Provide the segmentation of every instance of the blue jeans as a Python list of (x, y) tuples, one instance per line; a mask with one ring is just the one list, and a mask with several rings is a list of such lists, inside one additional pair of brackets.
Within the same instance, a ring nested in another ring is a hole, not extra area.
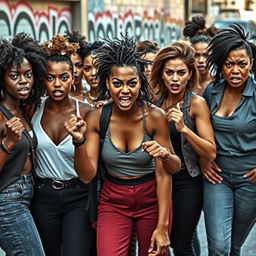
[(45, 255), (42, 244), (31, 214), (29, 210), (30, 201), (32, 197), (33, 191), (33, 187), (31, 175), (21, 175), (20, 179), (10, 185), (1, 192), (0, 193), (0, 247), (5, 251), (7, 256), (43, 256)]
[(243, 175), (235, 175), (223, 172), (220, 175), (222, 176), (223, 180), (221, 184), (212, 184), (205, 180), (204, 183), (204, 210), (207, 236), (208, 244), (209, 256), (237, 256), (241, 255), (241, 248), (251, 229), (256, 221), (256, 184), (252, 183), (249, 179), (241, 177)]

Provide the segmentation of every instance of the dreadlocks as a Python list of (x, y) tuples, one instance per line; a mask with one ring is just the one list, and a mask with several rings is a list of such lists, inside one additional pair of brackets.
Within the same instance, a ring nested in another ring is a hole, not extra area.
[(101, 49), (96, 56), (95, 63), (97, 67), (98, 71), (96, 76), (100, 79), (99, 88), (100, 99), (109, 99), (110, 95), (108, 94), (108, 90), (106, 86), (106, 82), (109, 77), (114, 66), (125, 67), (125, 66), (136, 67), (141, 82), (141, 86), (138, 98), (139, 101), (144, 101), (149, 102), (152, 98), (149, 89), (148, 83), (146, 78), (143, 73), (144, 66), (148, 62), (140, 58), (143, 53), (136, 52), (136, 45), (135, 41), (124, 36), (122, 36), (122, 39), (114, 39), (113, 41), (108, 38), (106, 39), (106, 43)]
[(208, 68), (213, 68), (215, 71), (215, 78), (214, 82), (217, 83), (222, 77), (222, 68), (227, 56), (230, 51), (238, 48), (245, 49), (248, 54), (251, 58), (253, 62), (253, 66), (252, 67), (251, 72), (255, 74), (256, 70), (256, 46), (252, 43), (248, 41), (248, 33), (246, 34), (243, 28), (238, 24), (232, 24), (226, 29), (221, 30), (211, 41), (209, 45), (208, 52), (210, 53), (207, 62)]
[[(0, 89), (2, 92), (6, 89), (3, 81), (3, 77), (4, 73), (10, 66), (14, 64), (19, 68), (22, 63), (25, 57), (30, 63), (32, 67), (33, 73), (35, 77), (33, 88), (29, 96), (26, 100), (22, 101), (22, 105), (29, 105), (33, 104), (37, 107), (40, 103), (40, 99), (44, 92), (45, 85), (44, 81), (46, 72), (46, 65), (47, 67), (46, 59), (46, 55), (43, 47), (39, 45), (39, 43), (27, 34), (22, 32), (18, 34), (11, 40), (1, 39), (0, 42)], [(0, 93), (0, 100), (3, 100), (2, 93)]]

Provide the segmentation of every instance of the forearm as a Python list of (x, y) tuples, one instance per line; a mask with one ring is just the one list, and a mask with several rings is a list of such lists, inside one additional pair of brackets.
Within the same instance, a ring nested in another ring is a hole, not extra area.
[(192, 147), (199, 157), (203, 157), (209, 160), (209, 161), (213, 161), (216, 157), (216, 146), (212, 143), (208, 141), (205, 139), (203, 139), (196, 134), (188, 128), (186, 126), (181, 132), (185, 137), (188, 142)]
[(172, 185), (171, 181), (171, 177), (169, 174), (165, 173), (166, 174), (157, 175), (156, 179), (157, 183), (157, 191), (158, 207), (159, 211), (158, 218), (157, 229), (163, 230), (164, 231), (168, 231), (170, 215), (171, 199), (171, 189)]
[(97, 167), (92, 164), (86, 150), (84, 145), (76, 147), (75, 146), (74, 165), (75, 171), (76, 171), (79, 177), (84, 183), (88, 183), (95, 177), (96, 173)]
[(163, 160), (162, 163), (163, 167), (167, 173), (172, 174), (176, 173), (180, 170), (181, 166), (181, 163), (180, 159), (177, 155), (173, 154), (170, 153), (170, 158), (169, 156), (168, 160)]

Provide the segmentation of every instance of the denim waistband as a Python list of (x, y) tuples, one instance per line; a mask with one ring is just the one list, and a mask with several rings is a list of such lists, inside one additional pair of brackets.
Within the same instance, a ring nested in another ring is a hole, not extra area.
[(18, 182), (29, 183), (32, 181), (33, 181), (33, 177), (32, 174), (21, 174), (18, 180), (17, 179)]
[(142, 184), (155, 178), (155, 172), (150, 173), (142, 176), (138, 178), (130, 179), (123, 179), (116, 177), (112, 176), (106, 172), (105, 174), (105, 178), (109, 181), (113, 183), (118, 185), (131, 186)]

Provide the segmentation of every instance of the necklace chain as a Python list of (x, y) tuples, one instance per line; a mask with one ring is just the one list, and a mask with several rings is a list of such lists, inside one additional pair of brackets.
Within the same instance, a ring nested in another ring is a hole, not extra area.
[(97, 99), (97, 97), (93, 97), (90, 93), (90, 90), (87, 94), (87, 95), (89, 98), (90, 99), (93, 101)]

